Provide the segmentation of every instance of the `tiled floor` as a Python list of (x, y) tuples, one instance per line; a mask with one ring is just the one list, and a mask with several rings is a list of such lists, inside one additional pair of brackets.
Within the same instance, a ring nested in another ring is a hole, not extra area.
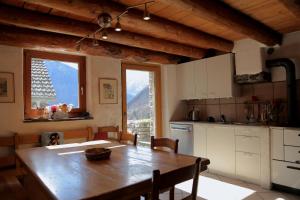
[[(205, 199), (214, 200), (267, 200), (300, 200), (300, 196), (264, 189), (256, 185), (248, 183), (242, 181), (221, 176), (205, 172), (201, 174), (199, 179), (198, 192), (198, 197), (197, 199), (201, 200)], [(188, 181), (183, 183), (176, 186), (175, 195), (175, 199), (181, 199), (186, 196), (191, 189), (192, 181)], [(160, 200), (168, 200), (169, 194), (165, 193), (160, 195)]]

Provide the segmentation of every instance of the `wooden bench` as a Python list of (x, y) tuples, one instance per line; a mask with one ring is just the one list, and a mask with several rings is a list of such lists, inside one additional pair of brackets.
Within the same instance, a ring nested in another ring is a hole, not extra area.
[[(26, 174), (26, 169), (22, 168), (20, 163), (16, 157), (14, 152), (13, 154), (6, 156), (0, 157), (0, 198), (6, 200), (4, 199), (15, 200), (23, 200), (28, 199), (26, 192), (17, 178)], [(33, 147), (36, 146), (41, 146), (41, 134), (20, 134), (16, 133), (15, 135), (11, 136), (4, 137), (0, 137), (0, 147), (11, 148), (13, 152), (19, 148), (23, 148), (24, 145), (29, 145)], [(88, 141), (93, 139), (92, 127), (88, 127), (84, 129), (70, 130), (62, 131), (64, 134), (64, 140), (81, 139)]]

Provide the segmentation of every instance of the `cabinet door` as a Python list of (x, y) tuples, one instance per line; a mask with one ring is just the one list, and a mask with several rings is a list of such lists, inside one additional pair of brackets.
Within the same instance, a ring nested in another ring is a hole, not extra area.
[(207, 90), (207, 76), (206, 63), (206, 59), (200, 59), (202, 60), (194, 61), (194, 73), (195, 91), (195, 95), (197, 99), (205, 99), (208, 97)]
[(193, 128), (194, 128), (193, 132), (194, 136), (194, 156), (201, 157), (207, 157), (206, 148), (207, 139), (206, 136), (206, 127), (202, 125), (196, 124), (194, 124)]
[(254, 183), (259, 184), (260, 182), (260, 155), (254, 153), (244, 152), (236, 152), (236, 175), (241, 179)]
[(209, 168), (210, 171), (224, 175), (231, 176), (235, 176), (235, 143), (234, 128), (230, 127), (223, 127), (217, 126), (219, 127), (207, 127), (207, 158), (210, 159), (210, 163)]
[(209, 57), (206, 61), (207, 71), (207, 86), (208, 98), (221, 98), (232, 97), (233, 95), (233, 69), (232, 54), (227, 54), (225, 55), (218, 56), (210, 58)]
[(194, 99), (194, 65), (190, 63), (184, 63), (177, 66), (177, 75), (179, 94), (179, 99), (183, 100), (190, 99)]
[(284, 160), (284, 136), (283, 129), (277, 129), (271, 128), (271, 145), (272, 159), (283, 160)]

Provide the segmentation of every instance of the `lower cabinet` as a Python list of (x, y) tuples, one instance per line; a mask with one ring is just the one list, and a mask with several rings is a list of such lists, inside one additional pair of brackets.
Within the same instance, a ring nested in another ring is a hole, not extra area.
[(232, 177), (235, 176), (235, 145), (234, 132), (234, 128), (226, 127), (218, 126), (220, 127), (208, 127), (207, 130), (207, 156), (210, 160), (209, 171), (228, 176)]
[(272, 182), (277, 184), (286, 186), (297, 189), (300, 189), (300, 168), (299, 164), (292, 163), (288, 162), (284, 162), (275, 160), (272, 160)]
[(258, 184), (265, 188), (270, 188), (270, 157), (269, 128), (263, 128), (228, 125), (215, 125), (196, 123), (194, 125), (194, 155), (210, 159), (209, 172), (236, 178), (253, 183)]
[(258, 154), (246, 152), (236, 152), (236, 173), (237, 177), (241, 179), (246, 180), (253, 183), (260, 184), (260, 175), (261, 177), (260, 170), (260, 155)]
[(194, 143), (194, 149), (193, 153), (195, 156), (202, 157), (207, 157), (207, 136), (206, 127), (198, 124), (194, 124), (193, 127), (194, 137), (194, 141), (196, 141), (196, 143)]

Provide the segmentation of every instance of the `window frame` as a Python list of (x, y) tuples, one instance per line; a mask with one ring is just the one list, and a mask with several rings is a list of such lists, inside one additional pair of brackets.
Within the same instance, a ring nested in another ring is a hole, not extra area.
[(48, 52), (31, 50), (24, 50), (24, 54), (23, 81), (24, 103), (24, 115), (25, 119), (31, 119), (38, 116), (38, 113), (36, 109), (32, 109), (31, 104), (31, 62), (32, 58), (37, 58), (57, 61), (68, 62), (78, 63), (78, 68), (79, 68), (78, 72), (79, 84), (78, 90), (79, 96), (79, 108), (74, 108), (70, 113), (70, 117), (75, 117), (80, 116), (80, 113), (86, 112), (86, 56), (81, 56), (65, 54)]

